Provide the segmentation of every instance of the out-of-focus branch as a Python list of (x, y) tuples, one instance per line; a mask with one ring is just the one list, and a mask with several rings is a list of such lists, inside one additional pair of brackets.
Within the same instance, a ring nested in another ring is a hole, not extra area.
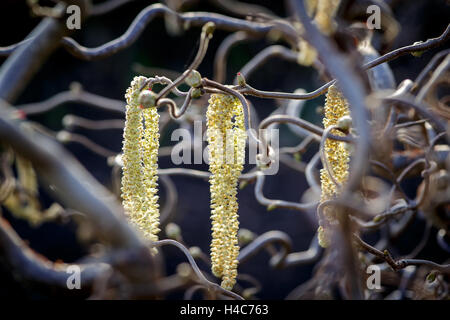
[[(259, 125), (259, 129), (263, 129), (267, 128), (270, 124), (277, 123), (288, 123), (296, 125), (310, 132), (317, 141), (320, 141), (320, 137), (322, 137), (324, 133), (323, 129), (303, 119), (285, 115), (274, 115), (264, 119)], [(353, 141), (350, 137), (346, 136), (339, 136), (331, 134), (328, 134), (326, 138), (339, 141), (351, 142)]]
[(428, 76), (431, 71), (435, 69), (436, 66), (440, 63), (443, 58), (449, 54), (450, 54), (450, 49), (446, 49), (436, 54), (427, 65), (424, 69), (422, 69), (418, 76), (416, 78), (414, 82), (414, 87), (411, 91), (416, 91), (420, 88), (422, 87), (423, 83)]
[(226, 37), (221, 43), (219, 47), (216, 52), (214, 60), (214, 76), (213, 78), (215, 82), (224, 83), (226, 80), (226, 73), (227, 61), (228, 55), (232, 47), (251, 38), (251, 36), (246, 32), (238, 31)]
[(446, 42), (450, 37), (450, 23), (446, 28), (446, 29), (439, 37), (430, 39), (424, 42), (417, 43), (397, 49), (386, 54), (368, 63), (363, 66), (366, 70), (385, 62), (390, 61), (403, 55), (410, 53), (419, 52), (434, 48)]
[[(39, 256), (30, 249), (20, 238), (5, 219), (0, 218), (0, 251), (6, 262), (17, 275), (26, 280), (44, 284), (50, 286), (54, 286), (62, 288), (67, 288), (67, 281), (70, 275), (67, 271), (70, 265), (63, 263), (54, 263), (48, 260), (44, 256)], [(94, 280), (110, 269), (110, 265), (103, 263), (91, 263), (87, 264), (77, 264), (81, 270), (80, 280), (82, 288), (91, 287)]]
[[(153, 4), (142, 10), (132, 23), (126, 32), (118, 38), (95, 48), (88, 48), (81, 45), (71, 38), (64, 38), (62, 42), (69, 52), (77, 57), (82, 59), (91, 60), (106, 57), (118, 52), (128, 47), (135, 42), (150, 21), (157, 17), (166, 16), (173, 16), (178, 19), (187, 26), (202, 26), (208, 22), (214, 22), (217, 28), (228, 31), (245, 31), (254, 34), (267, 34), (270, 30), (278, 28), (275, 23), (264, 23), (248, 21), (234, 18), (214, 13), (196, 12), (178, 13), (163, 5), (159, 4)], [(280, 36), (293, 45), (296, 44), (297, 35), (293, 28), (279, 28)]]
[(431, 268), (440, 272), (450, 274), (450, 264), (441, 265), (434, 262), (428, 260), (418, 259), (407, 259), (395, 260), (387, 250), (381, 251), (366, 243), (361, 238), (354, 234), (353, 237), (356, 241), (363, 249), (388, 263), (394, 271), (397, 271), (411, 265), (420, 266), (427, 266)]
[(128, 224), (122, 212), (120, 204), (116, 202), (115, 197), (111, 194), (101, 185), (68, 153), (57, 143), (51, 139), (36, 132), (30, 133), (23, 130), (16, 121), (11, 119), (12, 110), (3, 103), (0, 109), (0, 141), (12, 147), (14, 151), (31, 161), (38, 174), (49, 186), (53, 186), (54, 191), (61, 201), (68, 207), (86, 214), (93, 222), (102, 238), (118, 247), (138, 247), (143, 245), (140, 238)]
[(81, 117), (76, 116), (71, 114), (67, 114), (69, 115), (64, 116), (62, 120), (64, 127), (68, 128), (72, 128), (77, 127), (92, 130), (103, 130), (118, 129), (122, 130), (124, 128), (125, 120), (121, 119), (93, 120)]
[(163, 239), (165, 240), (160, 240), (152, 243), (151, 246), (156, 248), (162, 246), (171, 245), (176, 247), (182, 251), (188, 260), (191, 266), (198, 278), (200, 282), (208, 288), (208, 289), (216, 292), (233, 298), (237, 300), (243, 300), (243, 298), (237, 294), (231, 291), (225, 289), (215, 283), (213, 283), (206, 278), (198, 267), (197, 264), (187, 248), (183, 245), (175, 240), (169, 239)]
[(291, 93), (277, 92), (273, 92), (258, 90), (254, 88), (247, 84), (246, 84), (244, 88), (240, 90), (241, 93), (255, 96), (263, 98), (282, 99), (291, 99), (306, 100), (315, 98), (323, 94), (327, 91), (329, 87), (335, 83), (335, 80), (333, 80), (313, 91), (308, 93)]
[(74, 142), (82, 145), (93, 152), (97, 154), (106, 158), (114, 156), (118, 153), (113, 151), (112, 151), (94, 142), (85, 136), (66, 131), (61, 131), (55, 136), (59, 141), (63, 143), (67, 143)]
[(97, 16), (101, 15), (106, 14), (124, 5), (133, 1), (135, 0), (107, 0), (100, 3), (92, 6), (89, 11), (89, 15), (92, 16)]
[(311, 22), (304, 5), (303, 0), (295, 0), (294, 6), (305, 31), (304, 33), (306, 40), (316, 48), (323, 63), (332, 76), (338, 81), (338, 85), (349, 104), (351, 113), (358, 135), (354, 157), (355, 161), (352, 162), (352, 168), (349, 179), (346, 185), (346, 189), (351, 191), (355, 189), (359, 184), (366, 167), (370, 142), (370, 133), (367, 124), (367, 110), (365, 102), (365, 91), (355, 72), (349, 60), (340, 53), (337, 50), (329, 41)]
[(255, 196), (257, 200), (261, 205), (268, 206), (268, 209), (272, 210), (276, 208), (285, 208), (292, 209), (300, 211), (305, 211), (314, 209), (317, 205), (317, 202), (309, 203), (302, 203), (292, 202), (281, 200), (275, 200), (266, 198), (263, 193), (263, 188), (265, 179), (265, 175), (262, 172), (258, 171), (256, 175), (257, 178), (254, 190)]
[(239, 1), (231, 0), (208, 0), (213, 4), (218, 6), (222, 9), (227, 11), (232, 14), (236, 15), (242, 18), (249, 16), (258, 16), (277, 17), (274, 13), (265, 7), (254, 4), (247, 3)]
[(87, 92), (78, 87), (68, 91), (61, 92), (44, 101), (34, 103), (19, 105), (17, 107), (18, 109), (23, 111), (26, 115), (32, 115), (47, 112), (65, 103), (78, 102), (109, 111), (117, 113), (124, 114), (125, 110), (125, 104), (123, 101), (112, 99)]
[(273, 254), (270, 260), (270, 266), (274, 268), (285, 268), (293, 266), (304, 265), (314, 263), (319, 258), (322, 251), (320, 246), (318, 245), (317, 236), (315, 236), (311, 242), (310, 246), (306, 251), (298, 252), (292, 252), (292, 242), (290, 238), (286, 233), (279, 231), (268, 231), (255, 239), (248, 245), (243, 248), (240, 253), (238, 259), (240, 264), (244, 263), (259, 252), (262, 249), (270, 245), (277, 244), (277, 243), (281, 245), (281, 250), (275, 254)]
[[(63, 19), (59, 19), (47, 17), (35, 28), (29, 36), (29, 41), (26, 41), (14, 51), (12, 55), (3, 63), (0, 69), (0, 99), (6, 100), (10, 103), (14, 103), (17, 98), (24, 89), (33, 76), (39, 69), (48, 57), (60, 44), (60, 40), (71, 31), (67, 28)], [(75, 3), (80, 6), (80, 0), (61, 2), (52, 10), (63, 13), (67, 4)]]
[[(252, 73), (257, 69), (264, 64), (270, 59), (274, 57), (279, 57), (287, 61), (293, 62), (297, 62), (298, 53), (291, 50), (283, 46), (279, 45), (275, 45), (268, 47), (263, 50), (256, 55), (242, 68), (241, 68), (240, 72), (244, 77), (249, 78)], [(237, 84), (237, 79), (235, 79), (234, 83)]]

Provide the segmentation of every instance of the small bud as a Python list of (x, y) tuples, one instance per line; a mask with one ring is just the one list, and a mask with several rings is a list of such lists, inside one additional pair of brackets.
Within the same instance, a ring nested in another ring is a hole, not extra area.
[(254, 296), (256, 289), (254, 288), (247, 288), (242, 291), (242, 297), (247, 300), (252, 299)]
[(200, 248), (197, 246), (193, 246), (189, 248), (189, 251), (193, 258), (198, 258), (200, 257), (202, 252)]
[(384, 218), (383, 215), (377, 215), (373, 218), (373, 222), (378, 222), (382, 220)]
[(238, 72), (237, 75), (237, 79), (239, 86), (246, 86), (246, 82), (245, 77), (241, 74), (243, 73)]
[(267, 156), (265, 156), (262, 154), (257, 154), (256, 157), (256, 164), (258, 168), (264, 170), (269, 168), (270, 166), (271, 161), (270, 160)]
[(447, 172), (446, 174), (445, 170), (439, 170), (441, 171), (437, 174), (438, 176), (436, 180), (436, 184), (438, 189), (441, 190), (445, 190), (448, 186), (449, 182), (449, 178)]
[(26, 119), (26, 113), (22, 110), (16, 109), (18, 110), (14, 110), (13, 115), (14, 118), (17, 119), (23, 120)]
[(196, 99), (196, 98), (200, 98), (204, 93), (204, 89), (203, 91), (201, 88), (195, 88), (195, 89), (191, 91), (191, 98)]
[(269, 204), (271, 205), (267, 206), (267, 211), (272, 211), (276, 209), (277, 207), (277, 205), (275, 204)]
[(243, 228), (238, 231), (238, 241), (243, 245), (247, 244), (254, 240), (256, 236), (253, 232), (247, 229)]
[(324, 111), (324, 107), (323, 106), (319, 106), (315, 108), (317, 109), (315, 110), (318, 115), (323, 115), (325, 110)]
[(72, 94), (79, 94), (82, 90), (83, 89), (81, 84), (78, 82), (72, 82), (69, 87), (70, 90)]
[(156, 99), (157, 95), (153, 91), (147, 90), (143, 90), (139, 95), (138, 99), (138, 103), (144, 108), (150, 108), (155, 106), (156, 104)]
[(354, 153), (354, 145), (351, 143), (343, 142), (344, 149), (350, 154)]
[(63, 117), (62, 122), (63, 126), (66, 127), (71, 127), (74, 123), (75, 120), (73, 115), (67, 115)]
[(123, 167), (123, 159), (122, 154), (119, 154), (114, 157), (113, 156), (113, 161), (114, 161), (112, 165), (116, 165), (120, 167)]
[(115, 165), (115, 160), (116, 156), (111, 156), (107, 158), (107, 165), (111, 167)]
[(71, 138), (71, 134), (69, 132), (65, 131), (61, 131), (57, 133), (56, 138), (59, 141), (65, 143), (65, 142), (69, 142)]
[[(411, 52), (412, 55), (416, 57), (421, 57), (424, 52), (424, 50), (420, 50), (422, 51), (417, 51)], [(419, 42), (416, 42), (412, 45), (417, 45), (422, 43), (422, 41), (417, 41)]]
[(205, 32), (207, 36), (212, 36), (215, 30), (215, 26), (216, 27), (214, 22), (209, 22), (205, 24), (202, 29), (202, 32)]
[(275, 152), (273, 148), (269, 146), (268, 154), (257, 154), (255, 158), (257, 167), (261, 169), (262, 170), (268, 169), (275, 161)]
[(242, 180), (239, 185), (240, 190), (244, 189), (249, 183), (248, 180)]
[(437, 273), (434, 271), (431, 272), (427, 275), (426, 280), (430, 283), (434, 281), (435, 281)]
[(301, 162), (302, 157), (301, 153), (297, 152), (293, 154), (294, 158), (297, 162)]
[(181, 237), (181, 230), (179, 226), (177, 224), (173, 223), (168, 223), (165, 229), (165, 232), (168, 238), (176, 240), (179, 240)]
[(352, 118), (348, 115), (346, 115), (339, 118), (337, 124), (338, 128), (345, 131), (348, 131), (352, 125)]
[(190, 277), (192, 273), (192, 269), (189, 263), (181, 263), (176, 267), (176, 271), (179, 276), (183, 278), (188, 278)]
[(198, 71), (194, 70), (193, 69), (187, 77), (186, 76), (185, 82), (188, 86), (196, 88), (201, 86), (202, 82), (202, 78), (200, 73)]

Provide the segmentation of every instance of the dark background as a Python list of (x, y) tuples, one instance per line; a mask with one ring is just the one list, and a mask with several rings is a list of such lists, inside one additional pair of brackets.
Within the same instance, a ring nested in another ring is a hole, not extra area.
[[(78, 60), (62, 49), (57, 50), (42, 67), (18, 100), (17, 104), (41, 101), (69, 88), (73, 81), (80, 82), (86, 91), (108, 97), (122, 100), (126, 89), (136, 72), (133, 67), (137, 62), (143, 66), (163, 68), (182, 72), (195, 54), (200, 30), (195, 27), (176, 37), (168, 36), (163, 19), (156, 19), (150, 23), (137, 41), (129, 48), (109, 58), (91, 62)], [(269, 212), (254, 199), (252, 185), (239, 192), (239, 212), (241, 226), (259, 234), (272, 230), (286, 231), (292, 237), (295, 251), (307, 249), (316, 228), (304, 214), (296, 211), (280, 209)], [(208, 254), (210, 238), (209, 203), (209, 184), (203, 180), (175, 176), (174, 180), (179, 194), (178, 205), (174, 221), (181, 226), (186, 244), (199, 246)], [(401, 26), (400, 33), (393, 45), (393, 49), (439, 35), (445, 28), (450, 17), (449, 5), (443, 0), (394, 1), (394, 13)], [(6, 217), (21, 236), (37, 251), (52, 260), (75, 261), (84, 255), (87, 251), (77, 242), (75, 234), (76, 224), (72, 222), (61, 224), (47, 223), (35, 229), (5, 213)], [(291, 290), (311, 277), (312, 266), (296, 267), (280, 270), (271, 270), (268, 264), (268, 254), (263, 252), (239, 268), (239, 272), (250, 274), (263, 282), (263, 290), (256, 297), (278, 299), (285, 297)], [(133, 1), (106, 15), (89, 19), (82, 24), (82, 28), (72, 35), (77, 41), (88, 47), (97, 46), (123, 34), (136, 15), (153, 1)], [(277, 59), (273, 59), (246, 81), (258, 89), (292, 91), (300, 87), (310, 91), (321, 84), (314, 70)], [(0, 5), (0, 46), (5, 46), (22, 40), (39, 22), (39, 18), (31, 17), (25, 1), (1, 0)], [(280, 170), (277, 176), (267, 177), (264, 192), (270, 198), (298, 201), (307, 186), (303, 175), (280, 164)], [(29, 118), (55, 131), (62, 130), (61, 120), (64, 115), (69, 113), (92, 119), (117, 118), (121, 116), (74, 103), (67, 103), (47, 113)], [(14, 280), (13, 272), (0, 263), (0, 297), (35, 298), (53, 297), (54, 291), (38, 292), (35, 287)], [(106, 159), (94, 154), (79, 144), (71, 143), (66, 146), (89, 171), (104, 185), (111, 187), (111, 169), (106, 163)], [(390, 63), (398, 83), (407, 78), (413, 79), (440, 48), (425, 53), (419, 58), (404, 56)], [(264, 40), (258, 40), (236, 46), (231, 52), (228, 63), (228, 83), (232, 82), (232, 76), (253, 56), (270, 44)], [(105, 147), (120, 153), (122, 142), (122, 130), (98, 132), (76, 129), (77, 133), (83, 134)], [(216, 31), (205, 59), (199, 69), (202, 75), (212, 78), (212, 65), (215, 51), (227, 33)], [(418, 223), (409, 229), (407, 238), (401, 239), (399, 244), (405, 251), (421, 237), (423, 225)], [(262, 119), (275, 109), (277, 104), (270, 100), (251, 99)], [(167, 259), (167, 273), (172, 273), (177, 263), (185, 258), (176, 250), (164, 249)], [(324, 102), (323, 97), (307, 102), (307, 117), (319, 124), (321, 118), (313, 111)], [(263, 4), (282, 17), (286, 15), (283, 1), (246, 1)], [(188, 10), (197, 11), (221, 11), (206, 1), (200, 1)], [(443, 253), (433, 247), (436, 230), (433, 230), (429, 246), (424, 250), (442, 260)], [(281, 137), (281, 145), (293, 145), (299, 142), (296, 138), (283, 130)], [(173, 167), (168, 158), (159, 161), (160, 168)], [(170, 136), (166, 131), (162, 141), (163, 146), (169, 144)], [(199, 165), (196, 169), (207, 170), (207, 165)], [(166, 196), (161, 186), (162, 202)]]

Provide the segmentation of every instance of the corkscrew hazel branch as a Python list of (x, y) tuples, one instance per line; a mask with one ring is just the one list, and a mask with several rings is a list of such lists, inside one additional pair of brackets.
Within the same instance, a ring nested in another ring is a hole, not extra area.
[(261, 171), (257, 171), (256, 176), (256, 183), (254, 189), (255, 197), (258, 202), (263, 205), (268, 207), (268, 210), (272, 210), (276, 208), (285, 208), (292, 209), (300, 211), (306, 211), (314, 209), (317, 205), (317, 202), (306, 203), (302, 203), (292, 202), (281, 200), (274, 200), (266, 198), (263, 193), (263, 188), (265, 179), (265, 175)]
[(450, 36), (450, 23), (439, 37), (430, 39), (424, 42), (419, 42), (408, 46), (402, 47), (385, 54), (378, 58), (362, 66), (367, 69), (374, 67), (385, 62), (390, 61), (403, 55), (409, 53), (419, 52), (431, 49), (436, 47), (444, 43), (449, 40)]
[(317, 235), (314, 236), (308, 249), (300, 252), (292, 252), (292, 242), (290, 238), (286, 233), (279, 231), (269, 231), (259, 236), (241, 250), (238, 260), (242, 265), (264, 248), (277, 243), (281, 245), (281, 250), (271, 255), (270, 266), (274, 268), (285, 268), (313, 263), (319, 258), (322, 251), (317, 241)]
[(107, 158), (116, 155), (116, 152), (110, 150), (94, 142), (88, 138), (86, 136), (66, 131), (60, 131), (56, 136), (57, 140), (63, 143), (67, 143), (72, 142), (78, 143), (82, 145), (93, 152), (103, 157)]
[(112, 99), (84, 91), (78, 84), (72, 86), (71, 90), (67, 91), (61, 92), (44, 101), (27, 104), (19, 105), (16, 107), (27, 115), (34, 115), (50, 111), (59, 106), (65, 103), (77, 102), (89, 105), (98, 108), (120, 114), (124, 114), (125, 106), (124, 101)]
[(209, 281), (204, 275), (199, 268), (197, 264), (187, 248), (183, 245), (175, 240), (169, 239), (165, 239), (153, 242), (149, 245), (153, 248), (169, 245), (175, 246), (183, 252), (192, 268), (197, 276), (200, 282), (204, 285), (210, 290), (217, 293), (221, 293), (225, 295), (233, 298), (237, 300), (243, 300), (243, 298), (235, 293)]
[[(285, 115), (274, 115), (264, 119), (259, 125), (259, 129), (265, 129), (269, 126), (274, 123), (288, 123), (296, 125), (303, 129), (304, 129), (310, 132), (313, 139), (320, 141), (322, 136), (324, 135), (324, 130), (321, 128), (303, 119), (291, 116)], [(349, 142), (350, 143), (354, 141), (351, 137), (345, 136), (341, 136), (329, 134), (328, 139), (345, 142)]]
[(221, 43), (216, 52), (213, 65), (214, 75), (213, 80), (220, 83), (224, 83), (226, 80), (226, 76), (227, 60), (229, 53), (233, 47), (242, 42), (253, 39), (256, 37), (248, 32), (238, 31), (227, 36)]
[(323, 94), (327, 91), (329, 87), (333, 85), (337, 81), (332, 80), (319, 88), (311, 92), (303, 94), (276, 92), (264, 91), (258, 90), (254, 88), (247, 84), (242, 89), (238, 90), (243, 94), (253, 95), (254, 96), (263, 98), (280, 99), (290, 99), (307, 100), (315, 98)]
[(67, 50), (72, 54), (82, 59), (86, 59), (91, 60), (106, 57), (118, 52), (128, 47), (137, 40), (148, 23), (156, 17), (169, 15), (178, 19), (182, 22), (189, 26), (201, 26), (208, 22), (213, 22), (218, 29), (230, 31), (246, 31), (250, 33), (264, 35), (274, 29), (279, 29), (282, 38), (293, 44), (296, 44), (296, 34), (294, 28), (287, 26), (281, 28), (275, 23), (271, 21), (262, 23), (233, 18), (218, 14), (213, 13), (195, 12), (178, 13), (161, 4), (154, 4), (144, 8), (134, 20), (124, 34), (118, 38), (95, 48), (88, 48), (81, 45), (71, 38), (64, 38), (62, 43)]
[(450, 54), (450, 49), (448, 49), (440, 52), (433, 56), (433, 57), (429, 63), (427, 64), (425, 68), (421, 70), (419, 74), (416, 78), (414, 82), (414, 86), (411, 90), (412, 94), (416, 91), (420, 88), (421, 88), (425, 81), (425, 80), (429, 75), (432, 70), (434, 70), (444, 57)]
[(318, 151), (311, 159), (308, 163), (305, 169), (305, 177), (308, 183), (314, 190), (317, 194), (321, 193), (320, 181), (317, 181), (316, 176), (316, 168), (318, 164), (320, 161), (320, 154)]
[(388, 263), (391, 268), (395, 271), (406, 268), (408, 266), (414, 265), (415, 266), (426, 266), (438, 271), (446, 274), (450, 274), (450, 264), (438, 264), (434, 262), (428, 260), (420, 259), (407, 259), (395, 260), (389, 252), (388, 250), (381, 251), (372, 246), (365, 242), (357, 235), (353, 233), (353, 238), (360, 247), (372, 254)]
[(179, 90), (176, 86), (172, 80), (164, 76), (156, 76), (148, 78), (143, 84), (142, 84), (140, 89), (138, 90), (141, 91), (146, 88), (151, 89), (153, 85), (157, 83), (159, 84), (163, 84), (171, 86), (168, 91), (172, 91), (175, 95), (180, 96), (184, 96), (188, 95), (188, 92), (184, 92)]
[(77, 127), (85, 129), (94, 130), (100, 130), (123, 129), (125, 122), (124, 120), (120, 119), (95, 120), (89, 119), (70, 114), (68, 114), (63, 117), (62, 122), (63, 126), (67, 128), (72, 128)]
[[(249, 78), (253, 72), (267, 62), (271, 58), (275, 57), (279, 57), (285, 60), (292, 62), (296, 62), (297, 58), (297, 53), (283, 46), (279, 45), (273, 45), (262, 50), (256, 55), (240, 69), (240, 72), (244, 77)], [(234, 83), (236, 84), (239, 82), (235, 78)]]
[(91, 16), (98, 16), (106, 14), (124, 5), (133, 1), (135, 0), (109, 0), (92, 6), (89, 12), (90, 17)]
[[(18, 274), (28, 280), (35, 281), (52, 286), (57, 286), (61, 288), (67, 288), (67, 271), (69, 266), (64, 263), (55, 263), (48, 260), (40, 255), (38, 255), (23, 242), (5, 219), (0, 218), (0, 246), (7, 260)], [(91, 286), (95, 279), (105, 272), (110, 269), (110, 266), (104, 263), (89, 263), (87, 264), (79, 264), (81, 271), (81, 286), (86, 287)]]
[(212, 36), (215, 29), (215, 24), (212, 22), (208, 22), (203, 26), (200, 39), (200, 44), (199, 49), (196, 56), (191, 64), (183, 74), (162, 90), (158, 95), (156, 99), (158, 100), (164, 97), (168, 94), (173, 87), (175, 87), (190, 76), (194, 70), (198, 68), (204, 57), (208, 48), (208, 44)]
[(192, 94), (196, 88), (191, 88), (186, 96), (182, 106), (178, 109), (176, 104), (173, 100), (169, 98), (165, 98), (159, 99), (156, 106), (159, 108), (165, 105), (167, 105), (169, 109), (169, 113), (170, 115), (173, 119), (177, 119), (179, 118), (185, 113), (191, 102), (192, 96)]
[(443, 60), (434, 71), (431, 76), (430, 78), (419, 91), (417, 94), (416, 99), (417, 102), (421, 102), (426, 96), (430, 90), (439, 79), (445, 75), (445, 74), (448, 70), (450, 66), (450, 54), (443, 59)]
[(128, 225), (122, 215), (120, 206), (112, 197), (110, 193), (104, 188), (68, 153), (53, 140), (36, 132), (32, 135), (20, 129), (17, 123), (11, 120), (10, 108), (1, 102), (0, 136), (3, 141), (12, 147), (14, 151), (29, 159), (40, 176), (50, 184), (54, 185), (56, 194), (63, 204), (86, 214), (98, 228), (100, 235), (116, 247), (140, 247), (142, 243), (139, 238)]
[(335, 176), (326, 151), (325, 143), (327, 140), (331, 132), (331, 130), (338, 129), (338, 125), (334, 125), (330, 126), (325, 129), (321, 139), (319, 150), (319, 152), (323, 167), (324, 167), (328, 175), (332, 181), (335, 185), (337, 189), (340, 189), (343, 185), (339, 182), (338, 182)]

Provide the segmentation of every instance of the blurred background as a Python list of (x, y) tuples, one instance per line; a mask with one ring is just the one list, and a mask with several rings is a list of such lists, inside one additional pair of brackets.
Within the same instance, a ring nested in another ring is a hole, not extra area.
[[(136, 42), (130, 47), (110, 57), (96, 61), (84, 61), (77, 59), (61, 48), (51, 55), (17, 101), (17, 105), (42, 101), (70, 88), (73, 83), (78, 83), (88, 92), (123, 101), (125, 91), (134, 76), (140, 74), (148, 76), (183, 72), (195, 55), (201, 28), (194, 28), (175, 34), (167, 31), (164, 20), (158, 18), (151, 22)], [(240, 226), (258, 234), (271, 230), (280, 230), (289, 234), (293, 241), (294, 251), (306, 250), (317, 227), (305, 214), (293, 210), (279, 209), (268, 211), (254, 199), (253, 185), (239, 191), (239, 206)], [(209, 254), (210, 233), (209, 184), (204, 180), (174, 175), (173, 179), (178, 193), (178, 203), (172, 221), (180, 226), (185, 244), (199, 247)], [(443, 0), (398, 0), (388, 1), (401, 28), (391, 48), (404, 46), (439, 35), (449, 23), (450, 11), (449, 1)], [(87, 253), (87, 247), (77, 240), (77, 224), (70, 219), (59, 223), (45, 223), (34, 229), (26, 221), (15, 218), (4, 209), (3, 214), (17, 232), (34, 250), (54, 261), (74, 262)], [(296, 287), (310, 278), (314, 265), (272, 270), (268, 263), (269, 255), (263, 251), (239, 268), (239, 273), (248, 273), (260, 280), (263, 288), (255, 297), (265, 299), (281, 299)], [(316, 70), (274, 58), (254, 73), (246, 82), (259, 89), (291, 92), (299, 88), (311, 91), (322, 84)], [(80, 43), (88, 47), (98, 46), (123, 34), (137, 14), (154, 1), (134, 0), (105, 15), (91, 18), (83, 22), (80, 30), (71, 35)], [(6, 46), (24, 39), (39, 22), (40, 18), (32, 16), (25, 0), (1, 0), (0, 5), (0, 46)], [(77, 103), (66, 103), (50, 111), (28, 117), (55, 132), (63, 130), (62, 118), (66, 115), (71, 114), (90, 119), (123, 119), (123, 114), (105, 111)], [(299, 201), (307, 186), (303, 174), (281, 164), (278, 175), (267, 177), (264, 192), (269, 198)], [(16, 281), (13, 270), (8, 269), (0, 260), (0, 298), (6, 297), (43, 299), (56, 296), (59, 292), (50, 290), (38, 290), (32, 285)], [(99, 156), (78, 143), (68, 143), (64, 146), (104, 185), (113, 190), (111, 170), (105, 157)], [(231, 50), (227, 65), (227, 84), (231, 84), (235, 75), (246, 62), (272, 42), (265, 38), (239, 44)], [(426, 52), (419, 58), (407, 55), (390, 62), (397, 84), (408, 78), (414, 79), (435, 53), (445, 48), (440, 47)], [(122, 150), (122, 129), (114, 129), (101, 131), (73, 128), (73, 132), (83, 135), (100, 145), (116, 153)], [(222, 41), (229, 33), (217, 30), (199, 70), (204, 77), (212, 78), (214, 54)], [(423, 234), (424, 224), (418, 220), (398, 241), (399, 254), (409, 251)], [(323, 96), (306, 103), (302, 116), (318, 124), (322, 123), (318, 109), (324, 102)], [(183, 10), (228, 13), (212, 1), (189, 1)], [(184, 258), (176, 249), (164, 248), (166, 273), (170, 275)], [(250, 97), (260, 119), (269, 115), (280, 103)], [(280, 16), (287, 16), (286, 7), (284, 1), (249, 0), (245, 1), (264, 6)], [(423, 254), (441, 261), (445, 254), (434, 245), (434, 228)], [(280, 146), (293, 146), (300, 142), (298, 138), (283, 127), (280, 136)], [(162, 133), (161, 147), (171, 145), (170, 132), (179, 125), (172, 121)], [(174, 167), (168, 156), (159, 160), (160, 169)], [(57, 295), (58, 298), (86, 297), (84, 292), (66, 292), (67, 296)], [(42, 189), (44, 208), (53, 202)], [(167, 196), (165, 189), (161, 186), (160, 195), (163, 204)], [(193, 165), (188, 167), (208, 171), (207, 165)], [(316, 150), (308, 150), (304, 159), (310, 158)], [(173, 294), (167, 298), (182, 298), (181, 294)], [(417, 187), (412, 181), (411, 191)], [(200, 264), (206, 271), (208, 266)], [(0, 57), (1, 64), (6, 57)]]

